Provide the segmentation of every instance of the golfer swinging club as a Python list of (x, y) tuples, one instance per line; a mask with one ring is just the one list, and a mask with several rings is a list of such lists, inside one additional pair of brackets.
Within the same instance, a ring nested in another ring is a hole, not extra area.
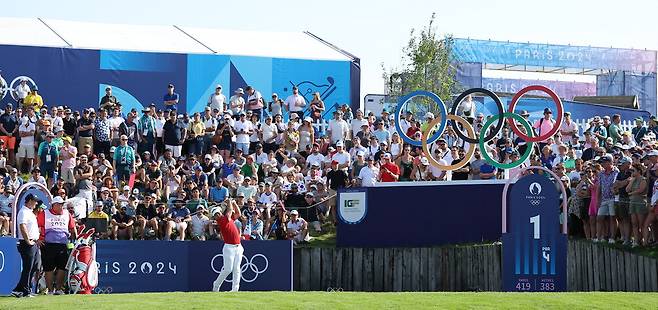
[(222, 236), (225, 243), (223, 247), (223, 267), (217, 278), (213, 283), (213, 291), (218, 292), (222, 283), (224, 282), (230, 272), (232, 272), (232, 288), (231, 292), (238, 292), (241, 278), (241, 263), (244, 250), (240, 242), (240, 234), (235, 224), (235, 220), (239, 218), (240, 212), (236, 202), (232, 199), (229, 199), (226, 206), (223, 211), (223, 214), (220, 214), (219, 210), (213, 211), (216, 220)]

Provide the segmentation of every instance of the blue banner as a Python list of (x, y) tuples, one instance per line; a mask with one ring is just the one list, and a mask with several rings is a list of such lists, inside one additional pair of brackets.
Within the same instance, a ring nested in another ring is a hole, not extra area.
[(0, 66), (2, 70), (0, 78), (0, 109), (8, 102), (15, 102), (10, 91), (18, 85), (21, 77), (28, 78), (31, 87), (37, 87), (46, 105), (67, 105), (75, 110), (98, 106), (107, 86), (112, 86), (114, 94), (126, 112), (133, 108), (140, 110), (154, 102), (158, 108), (163, 108), (163, 98), (169, 83), (173, 83), (180, 99), (177, 109), (182, 112), (201, 112), (218, 84), (222, 85), (223, 94), (229, 99), (236, 89), (251, 85), (261, 93), (266, 102), (271, 101), (272, 92), (284, 100), (291, 94), (293, 85), (299, 87), (300, 94), (310, 103), (314, 93), (318, 92), (326, 107), (325, 118), (330, 119), (337, 105), (350, 104), (355, 111), (361, 102), (350, 100), (354, 96), (358, 96), (358, 87), (352, 87), (354, 73), (350, 61), (315, 60), (223, 55), (209, 55), (80, 49), (0, 45)]
[[(210, 291), (214, 281), (222, 267), (222, 251), (223, 243), (219, 241), (193, 242), (133, 241), (120, 241), (100, 240), (97, 244), (97, 260), (100, 272), (97, 293), (165, 292), (172, 291)], [(242, 273), (241, 290), (250, 291), (292, 290), (292, 243), (288, 241), (246, 241), (242, 243), (245, 250), (241, 265)], [(223, 286), (221, 290), (230, 290), (230, 281)]]
[(503, 235), (503, 290), (508, 291), (567, 291), (566, 282), (567, 236), (560, 233), (559, 208), (559, 196), (555, 184), (543, 174), (531, 174), (520, 179), (513, 185), (510, 194), (508, 212), (508, 232)]
[[(339, 206), (339, 218), (337, 232), (337, 247), (420, 247), (499, 240), (501, 233), (501, 213), (495, 202), (500, 202), (504, 184), (499, 181), (489, 181), (443, 182), (430, 184), (415, 184), (391, 186), (364, 187), (346, 194), (342, 192), (337, 199)], [(359, 191), (364, 192), (363, 197), (367, 196), (367, 207), (365, 199), (359, 198)], [(363, 208), (355, 208), (355, 201)]]
[(464, 39), (456, 38), (452, 47), (452, 53), (457, 62), (468, 62), (498, 64), (535, 66), (544, 67), (617, 70), (644, 73), (656, 73), (656, 51), (627, 49), (559, 45), (481, 40)]
[[(539, 80), (517, 79), (493, 78), (482, 78), (482, 87), (497, 93), (515, 93), (527, 86), (532, 85), (542, 85), (551, 89), (557, 93), (560, 98), (564, 99), (571, 100), (576, 96), (596, 96), (597, 88), (595, 83), (561, 81)], [(472, 86), (476, 88), (481, 86)], [(546, 95), (544, 94), (538, 93), (541, 95)]]
[(9, 295), (14, 289), (19, 282), (22, 266), (21, 258), (17, 248), (17, 239), (9, 237), (0, 237), (0, 295)]

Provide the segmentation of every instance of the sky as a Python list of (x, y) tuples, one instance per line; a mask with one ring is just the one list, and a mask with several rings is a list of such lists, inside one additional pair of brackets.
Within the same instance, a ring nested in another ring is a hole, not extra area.
[[(494, 0), (427, 1), (419, 0), (391, 1), (347, 1), (343, 0), (317, 1), (280, 0), (276, 1), (162, 0), (115, 0), (111, 1), (75, 0), (70, 1), (32, 0), (28, 2), (8, 1), (2, 4), (1, 17), (44, 18), (109, 23), (171, 25), (262, 31), (311, 32), (360, 58), (362, 71), (361, 95), (384, 93), (382, 63), (386, 68), (401, 66), (402, 49), (408, 40), (411, 28), (420, 29), (428, 23), (432, 12), (437, 13), (437, 33), (467, 38), (613, 47), (636, 48), (658, 50), (658, 2), (649, 0), (601, 1), (554, 0), (548, 1)], [(487, 76), (539, 78), (517, 73), (485, 72)], [(575, 76), (563, 77), (557, 76), (548, 78), (587, 81), (592, 78)]]

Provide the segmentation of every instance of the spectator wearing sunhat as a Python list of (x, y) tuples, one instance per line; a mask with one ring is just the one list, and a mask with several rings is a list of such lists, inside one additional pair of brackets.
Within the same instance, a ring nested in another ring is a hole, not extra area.
[(137, 122), (137, 128), (138, 132), (137, 134), (141, 136), (140, 142), (138, 145), (138, 152), (142, 153), (146, 151), (153, 153), (156, 139), (156, 120), (152, 115), (156, 113), (150, 107), (146, 107), (142, 109), (142, 115)]
[(234, 95), (230, 97), (229, 102), (231, 112), (232, 111), (234, 119), (238, 119), (240, 113), (244, 112), (245, 106), (244, 91), (242, 88), (238, 88), (234, 91)]

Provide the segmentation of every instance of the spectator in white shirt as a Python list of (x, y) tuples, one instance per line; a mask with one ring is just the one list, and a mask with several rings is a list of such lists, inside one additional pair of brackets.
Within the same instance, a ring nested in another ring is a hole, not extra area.
[(361, 181), (361, 186), (366, 187), (370, 187), (374, 186), (376, 182), (379, 175), (379, 168), (374, 165), (374, 161), (373, 157), (369, 156), (366, 159), (367, 166), (362, 167), (358, 175), (358, 179)]
[(23, 78), (18, 86), (14, 90), (16, 94), (17, 100), (19, 104), (22, 104), (24, 99), (26, 98), (30, 91), (30, 87), (27, 83), (27, 79)]
[(342, 118), (343, 112), (339, 110), (334, 112), (334, 119), (329, 121), (328, 129), (332, 144), (336, 144), (339, 141), (343, 141), (347, 139), (349, 131), (349, 126), (346, 121)]
[(218, 113), (222, 114), (223, 113), (226, 101), (226, 98), (224, 94), (222, 94), (222, 87), (221, 85), (217, 85), (214, 93), (210, 95), (208, 102), (208, 105), (212, 110), (217, 109)]
[(347, 170), (351, 162), (350, 154), (344, 150), (344, 146), (343, 141), (338, 141), (336, 144), (336, 152), (332, 157), (332, 161), (337, 161), (339, 165), (337, 168)]
[(369, 124), (368, 120), (363, 117), (363, 113), (361, 109), (356, 110), (356, 118), (352, 120), (350, 125), (351, 129), (351, 135), (353, 139), (356, 137), (358, 132), (361, 131), (362, 126), (366, 125), (370, 125)]
[(246, 119), (246, 114), (241, 111), (239, 121), (235, 121), (234, 128), (236, 135), (236, 149), (242, 150), (243, 154), (249, 154), (249, 149), (250, 141), (249, 137), (253, 132), (253, 125), (250, 121)]
[(303, 110), (307, 103), (304, 97), (299, 94), (297, 86), (293, 86), (293, 94), (287, 97), (285, 101), (285, 107), (289, 112), (290, 114), (294, 113), (298, 115), (298, 118), (304, 118)]

